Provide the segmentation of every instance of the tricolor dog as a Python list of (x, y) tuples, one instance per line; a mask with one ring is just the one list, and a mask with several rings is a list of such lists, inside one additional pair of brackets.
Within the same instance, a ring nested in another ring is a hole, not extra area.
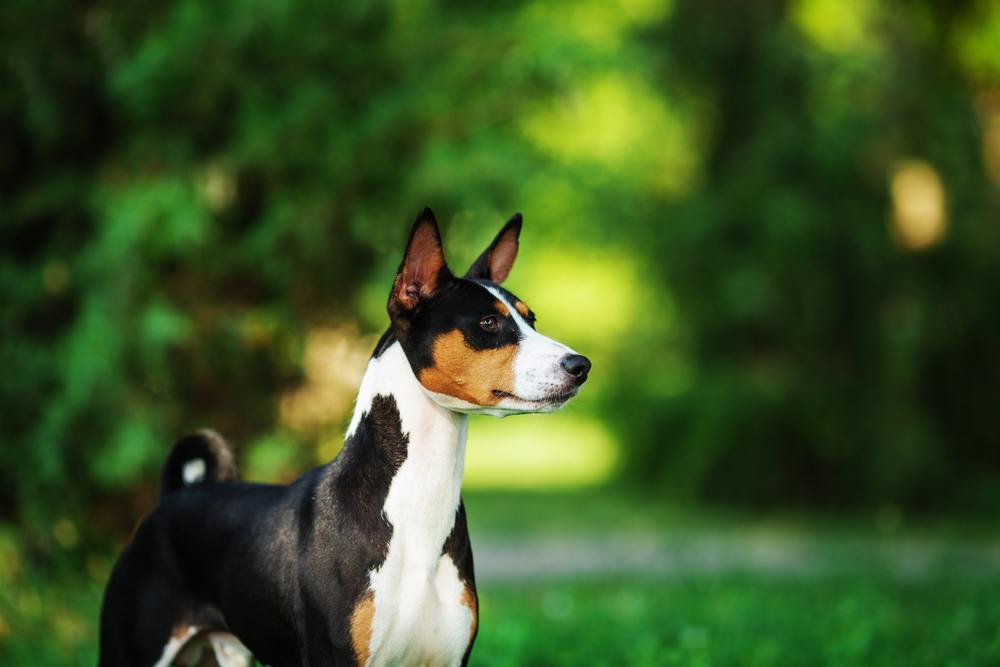
[(467, 662), (478, 628), (478, 603), (465, 512), (460, 497), (468, 413), (502, 415), (555, 411), (575, 395), (588, 377), (590, 361), (534, 329), (535, 316), (525, 303), (501, 286), (516, 257), (522, 217), (515, 215), (461, 279), (448, 270), (434, 214), (425, 208), (414, 225), (388, 300), (390, 324), (368, 363), (341, 454), (287, 486), (240, 483), (233, 457), (222, 438), (205, 430), (180, 439), (164, 466), (160, 504), (142, 523), (115, 566), (105, 596), (101, 620), (100, 663), (103, 667), (193, 665), (213, 658), (222, 667), (249, 666), (253, 658), (271, 667), (351, 665), (458, 665)]

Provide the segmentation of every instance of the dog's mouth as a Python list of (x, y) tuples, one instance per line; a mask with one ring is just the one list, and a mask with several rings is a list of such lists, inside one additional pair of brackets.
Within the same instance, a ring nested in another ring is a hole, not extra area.
[(541, 406), (550, 406), (561, 405), (576, 395), (579, 391), (579, 387), (574, 387), (562, 392), (550, 394), (538, 399), (530, 399), (521, 397), (513, 393), (498, 389), (494, 389), (492, 393), (496, 398), (513, 400), (527, 404)]

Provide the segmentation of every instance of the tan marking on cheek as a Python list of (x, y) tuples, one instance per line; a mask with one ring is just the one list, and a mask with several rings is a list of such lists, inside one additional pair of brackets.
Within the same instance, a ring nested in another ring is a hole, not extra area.
[(455, 329), (439, 337), (433, 347), (433, 365), (420, 371), (419, 380), (428, 390), (455, 397), (472, 404), (485, 406), (497, 404), (500, 400), (493, 392), (497, 390), (512, 394), (514, 383), (514, 362), (517, 346), (512, 344), (496, 349), (476, 350), (467, 345), (461, 332)]
[(530, 311), (526, 304), (519, 300), (517, 300), (514, 305), (518, 313), (526, 320), (530, 318)]
[(369, 657), (372, 632), (372, 621), (375, 609), (373, 593), (369, 590), (358, 602), (351, 614), (350, 621), (350, 632), (352, 644), (360, 666), (367, 663)]
[(510, 313), (508, 308), (506, 304), (499, 300), (494, 302), (494, 306), (501, 315), (505, 317), (508, 317)]
[(475, 636), (478, 626), (478, 600), (474, 591), (467, 585), (463, 591), (460, 600), (461, 604), (467, 607), (470, 611), (472, 615), (469, 640), (470, 645)]

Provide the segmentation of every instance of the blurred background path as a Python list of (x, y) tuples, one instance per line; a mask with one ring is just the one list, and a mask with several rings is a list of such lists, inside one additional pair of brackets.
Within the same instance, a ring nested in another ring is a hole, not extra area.
[(734, 528), (668, 535), (584, 535), (543, 538), (538, 536), (519, 538), (478, 536), (474, 543), (477, 578), (486, 583), (573, 577), (631, 576), (636, 577), (681, 577), (743, 574), (769, 577), (829, 577), (877, 575), (908, 580), (926, 579), (947, 573), (951, 576), (974, 579), (990, 579), (1000, 576), (1000, 539), (964, 542), (941, 538), (799, 535), (767, 530)]
[(988, 581), (1000, 577), (1000, 536), (987, 525), (966, 524), (958, 529), (953, 522), (912, 521), (906, 526), (901, 516), (889, 510), (867, 518), (811, 519), (807, 517), (691, 513), (668, 505), (633, 504), (603, 495), (532, 495), (507, 497), (496, 494), (474, 494), (465, 499), (472, 533), (478, 579), (488, 584), (563, 577), (584, 579), (614, 576), (661, 578), (711, 577), (739, 574), (775, 578), (881, 577), (906, 582), (944, 577)]

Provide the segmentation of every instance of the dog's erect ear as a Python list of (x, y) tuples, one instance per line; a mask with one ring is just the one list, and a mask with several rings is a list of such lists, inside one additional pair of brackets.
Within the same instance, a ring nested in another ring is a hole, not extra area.
[(518, 240), (522, 225), (522, 215), (516, 212), (504, 226), (487, 249), (475, 260), (464, 277), (475, 280), (485, 280), (498, 284), (502, 283), (507, 277), (516, 258), (518, 250)]
[(413, 310), (422, 299), (429, 298), (452, 276), (446, 264), (438, 226), (431, 208), (425, 208), (419, 214), (412, 228), (405, 255), (397, 273), (390, 301), (390, 310), (394, 302), (406, 311)]

